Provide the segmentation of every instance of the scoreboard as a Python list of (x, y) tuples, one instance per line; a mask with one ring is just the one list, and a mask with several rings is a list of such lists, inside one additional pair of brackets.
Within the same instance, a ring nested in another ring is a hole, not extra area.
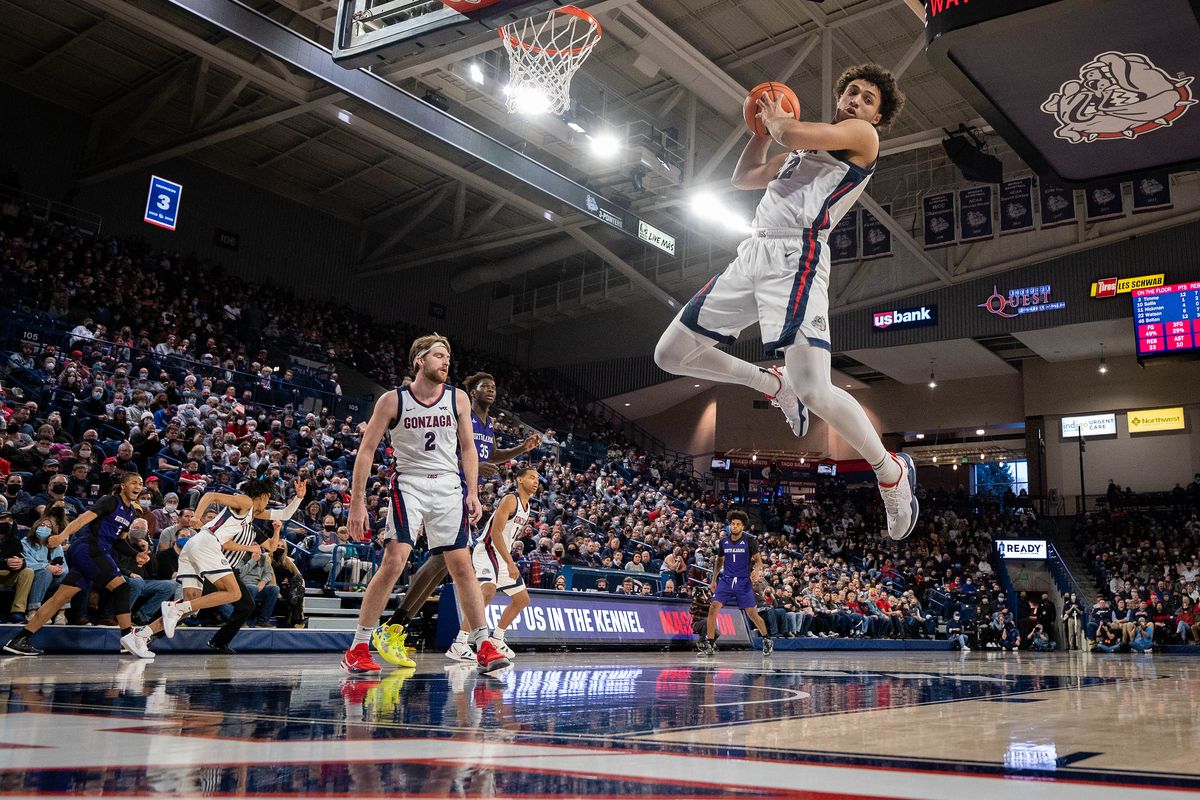
[(1150, 356), (1189, 350), (1200, 350), (1200, 281), (1187, 283), (1139, 289), (1132, 292), (1135, 329), (1137, 338), (1137, 355)]

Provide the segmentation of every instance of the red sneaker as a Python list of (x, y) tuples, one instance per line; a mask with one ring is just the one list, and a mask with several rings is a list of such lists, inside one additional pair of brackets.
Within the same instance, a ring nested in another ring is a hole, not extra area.
[(343, 678), (340, 688), (343, 699), (352, 705), (362, 706), (369, 692), (380, 684), (379, 680)]
[(352, 674), (359, 674), (371, 672), (381, 672), (381, 667), (371, 656), (368, 642), (363, 642), (352, 646), (346, 653), (340, 665), (343, 670)]
[(484, 638), (478, 648), (476, 656), (479, 672), (490, 672), (510, 666), (511, 662), (499, 652), (490, 639)]

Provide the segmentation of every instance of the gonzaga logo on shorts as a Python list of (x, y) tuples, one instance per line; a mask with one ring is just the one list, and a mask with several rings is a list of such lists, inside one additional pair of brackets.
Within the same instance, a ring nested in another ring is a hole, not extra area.
[(875, 330), (882, 330), (892, 328), (906, 328), (933, 325), (937, 325), (937, 305), (927, 305), (921, 307), (874, 312), (872, 325)]
[(1041, 105), (1041, 110), (1055, 117), (1059, 124), (1053, 135), (1072, 143), (1091, 142), (1108, 139), (1130, 139), (1170, 125), (1195, 103), (1190, 87), (1193, 76), (1173, 78), (1141, 53), (1121, 53), (1109, 51), (1101, 54), (1080, 68), (1078, 79), (1068, 80)]

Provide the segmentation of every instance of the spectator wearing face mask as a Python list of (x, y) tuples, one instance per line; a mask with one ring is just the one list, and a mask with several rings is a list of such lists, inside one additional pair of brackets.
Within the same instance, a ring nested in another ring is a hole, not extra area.
[(958, 649), (964, 652), (970, 652), (970, 649), (961, 616), (960, 612), (955, 610), (950, 618), (946, 623), (946, 637), (951, 642), (952, 646), (957, 645)]
[[(41, 605), (43, 600), (57, 589), (68, 571), (62, 546), (64, 539), (60, 534), (67, 524), (62, 503), (53, 503), (47, 510), (45, 515), (34, 523), (30, 532), (23, 542), (23, 554), (26, 566), (33, 570), (34, 577), (29, 596), (27, 614), (32, 615)], [(61, 610), (54, 620), (54, 624), (62, 624), (65, 620), (65, 615)]]
[(151, 512), (158, 530), (161, 531), (175, 524), (179, 521), (179, 495), (174, 492), (169, 492), (163, 496), (163, 504), (161, 508), (156, 509)]
[(156, 578), (159, 573), (156, 548), (151, 546), (148, 515), (135, 519), (126, 533), (114, 546), (118, 566), (131, 587), (130, 607), (134, 624), (145, 625), (160, 615), (161, 604), (166, 601), (183, 597), (180, 588), (174, 581)]
[(1066, 596), (1061, 617), (1065, 627), (1065, 650), (1075, 649), (1079, 650), (1083, 649), (1083, 635), (1084, 613), (1075, 593), (1071, 593)]
[(0, 586), (13, 587), (15, 592), (7, 622), (15, 624), (25, 624), (27, 617), (26, 612), (34, 578), (34, 571), (25, 564), (23, 544), (16, 531), (13, 515), (4, 510), (0, 515)]
[(10, 474), (7, 478), (4, 492), (7, 510), (15, 516), (20, 512), (32, 506), (32, 496), (24, 490), (24, 480), (20, 475)]
[(68, 496), (69, 479), (63, 475), (56, 475), (48, 484), (45, 491), (35, 496), (32, 500), (32, 504), (35, 515), (38, 509), (45, 509), (53, 503), (64, 503), (68, 523), (86, 509), (80, 498)]

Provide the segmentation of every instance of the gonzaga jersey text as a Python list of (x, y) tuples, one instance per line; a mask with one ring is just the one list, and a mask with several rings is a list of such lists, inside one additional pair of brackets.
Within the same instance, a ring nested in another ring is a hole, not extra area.
[(798, 150), (790, 153), (779, 173), (769, 184), (756, 210), (752, 226), (757, 229), (811, 229), (827, 234), (856, 202), (873, 173), (873, 168), (862, 168), (829, 152), (808, 150)]
[(456, 475), (459, 471), (456, 401), (457, 389), (445, 383), (440, 396), (428, 406), (418, 401), (407, 387), (397, 389), (398, 414), (389, 433), (390, 440), (396, 460), (397, 474), (409, 475), (451, 473)]

